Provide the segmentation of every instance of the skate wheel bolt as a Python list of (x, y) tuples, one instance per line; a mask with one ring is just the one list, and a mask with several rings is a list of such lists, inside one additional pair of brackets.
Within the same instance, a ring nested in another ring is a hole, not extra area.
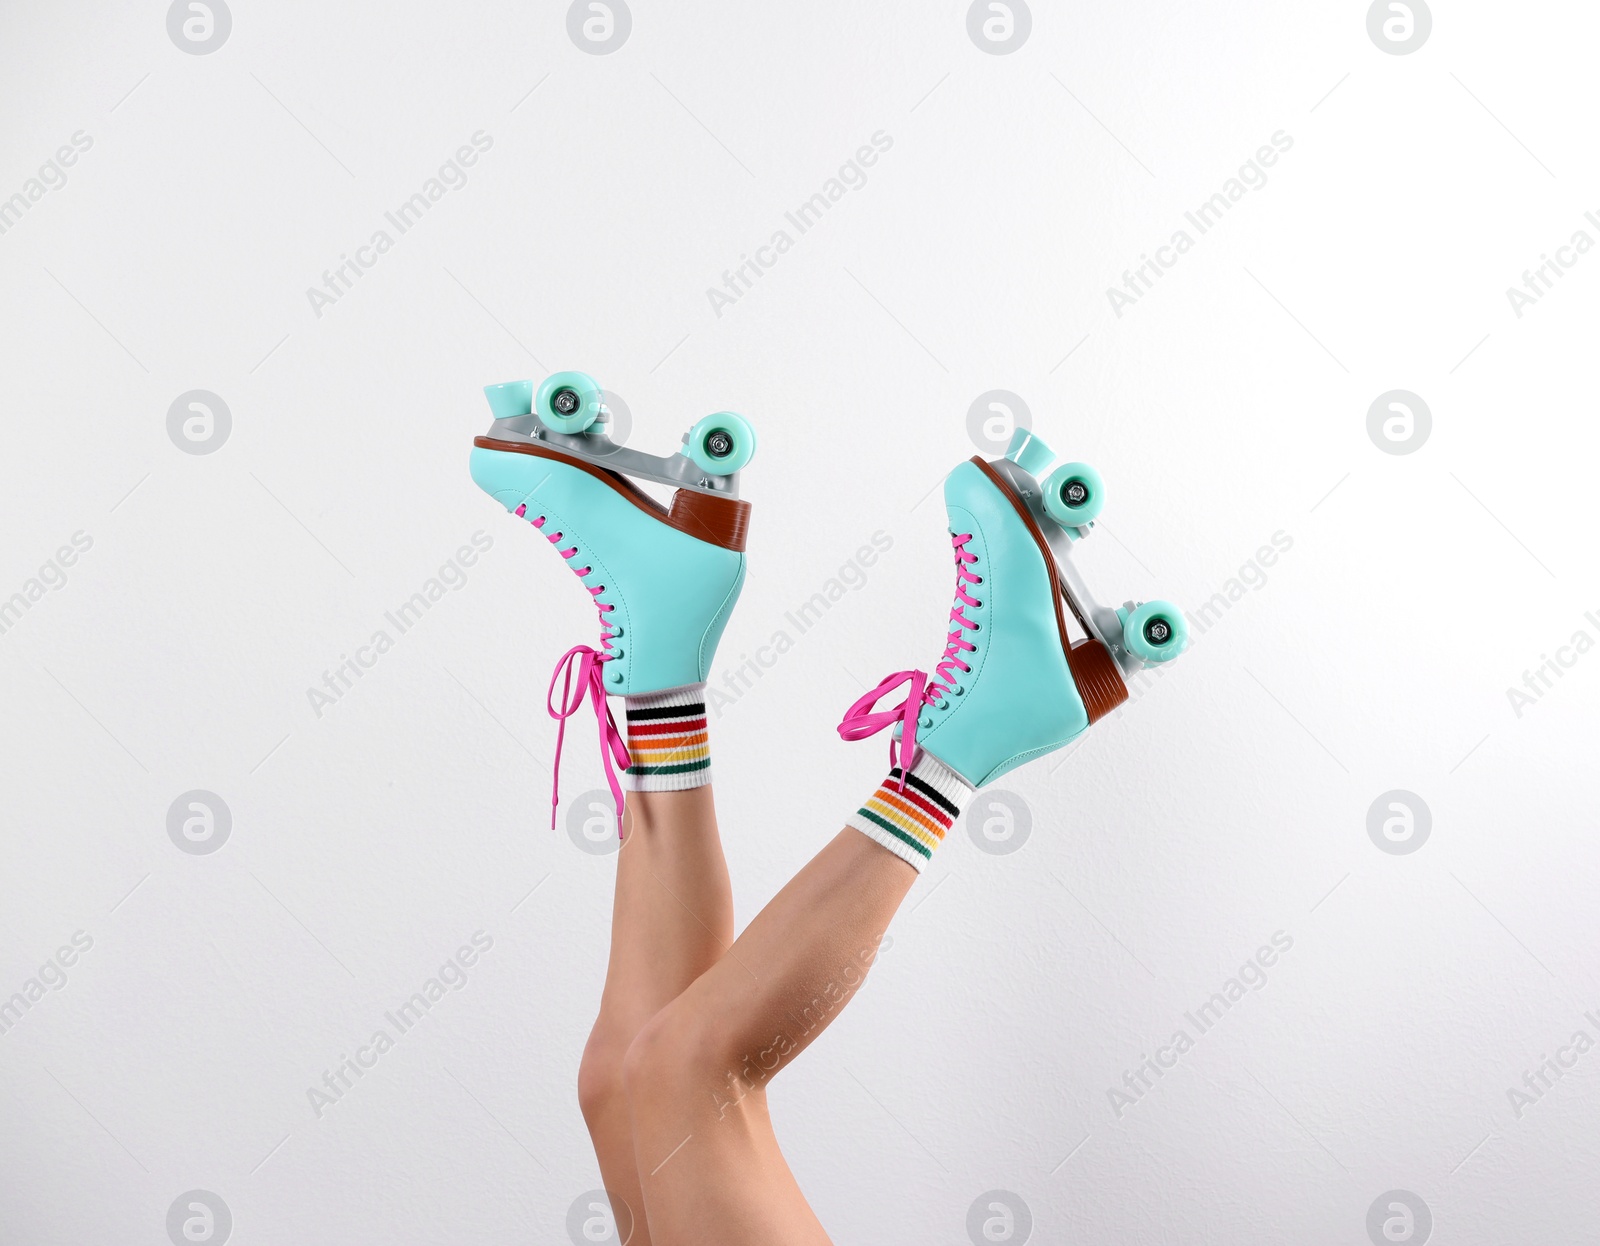
[(1146, 664), (1165, 662), (1180, 655), (1188, 643), (1188, 627), (1181, 612), (1169, 602), (1147, 602), (1118, 613), (1123, 618), (1122, 641), (1128, 650)]
[(1098, 516), (1104, 505), (1104, 490), (1098, 473), (1084, 463), (1068, 463), (1056, 467), (1043, 482), (1043, 505), (1047, 514), (1065, 529), (1081, 529), (1092, 523)]
[(706, 476), (721, 478), (730, 476), (748, 463), (755, 450), (755, 432), (749, 421), (736, 413), (723, 411), (704, 417), (691, 428), (685, 453)]
[(573, 436), (586, 432), (598, 419), (603, 404), (601, 387), (594, 378), (582, 372), (567, 371), (551, 374), (539, 386), (534, 397), (533, 412), (549, 433)]

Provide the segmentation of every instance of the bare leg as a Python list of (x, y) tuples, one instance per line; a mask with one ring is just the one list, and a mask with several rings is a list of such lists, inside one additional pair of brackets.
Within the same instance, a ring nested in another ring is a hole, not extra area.
[(734, 937), (730, 884), (716, 825), (711, 785), (681, 791), (629, 793), (624, 816), (625, 837), (619, 854), (609, 963), (599, 1013), (584, 1052), (579, 1073), (579, 1099), (622, 1239), (630, 1246), (651, 1246), (653, 1239), (646, 1218), (622, 1077), (624, 1054), (649, 1019), (719, 959)]
[(781, 890), (721, 958), (652, 1018), (632, 1044), (624, 1065), (636, 1163), (656, 1246), (819, 1246), (829, 1240), (781, 1155), (767, 1111), (765, 1085), (772, 1075), (815, 1039), (859, 987), (890, 920), (918, 874), (902, 860), (854, 829), (844, 829)]

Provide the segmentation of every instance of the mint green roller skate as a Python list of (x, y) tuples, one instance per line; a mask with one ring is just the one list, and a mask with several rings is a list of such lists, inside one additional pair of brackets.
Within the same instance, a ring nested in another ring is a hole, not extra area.
[[(588, 696), (597, 717), (605, 772), (621, 816), (622, 794), (613, 769), (631, 764), (626, 742), (613, 721), (606, 698), (673, 691), (705, 681), (720, 637), (743, 586), (750, 503), (737, 497), (738, 473), (755, 451), (754, 428), (741, 416), (726, 412), (704, 418), (685, 437), (682, 452), (661, 458), (619, 445), (607, 436), (608, 415), (597, 382), (581, 372), (562, 372), (549, 377), (536, 390), (530, 380), (485, 387), (494, 420), (487, 434), (474, 438), (471, 476), (484, 491), (545, 534), (596, 602), (602, 629), (598, 647), (576, 645), (559, 660), (549, 688), (564, 679), (561, 704), (546, 705), (558, 721), (557, 769), (566, 720)], [(629, 476), (676, 487), (670, 505), (664, 507), (633, 484)], [(552, 791), (552, 820), (558, 795)]]
[[(919, 670), (897, 672), (853, 704), (837, 730), (850, 741), (892, 727), (891, 764), (908, 773), (923, 749), (974, 788), (1067, 744), (1129, 697), (1124, 676), (1179, 656), (1189, 635), (1183, 613), (1161, 601), (1110, 609), (1097, 603), (1072, 563), (1071, 545), (1089, 534), (1104, 503), (1104, 490), (1098, 473), (1081, 463), (1064, 463), (1037, 479), (1056, 457), (1040, 439), (1019, 428), (1004, 459), (992, 462), (976, 457), (951, 471), (944, 492), (958, 580), (945, 653), (931, 675)], [(893, 710), (878, 711), (878, 702), (904, 685), (907, 699)], [(1069, 618), (1082, 634), (1075, 640), (1069, 632)]]

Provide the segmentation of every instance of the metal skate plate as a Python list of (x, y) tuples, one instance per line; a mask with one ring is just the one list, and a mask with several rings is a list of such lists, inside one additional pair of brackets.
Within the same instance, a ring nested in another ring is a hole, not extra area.
[(685, 488), (702, 494), (738, 498), (738, 471), (724, 476), (709, 475), (682, 453), (659, 457), (613, 443), (603, 432), (592, 431), (579, 434), (566, 434), (551, 429), (533, 413), (493, 421), (487, 436), (507, 441), (544, 444), (603, 469), (672, 487)]

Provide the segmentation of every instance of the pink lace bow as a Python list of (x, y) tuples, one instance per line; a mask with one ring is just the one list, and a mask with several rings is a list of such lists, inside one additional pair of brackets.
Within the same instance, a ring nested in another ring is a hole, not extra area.
[[(977, 608), (983, 604), (968, 593), (967, 586), (982, 583), (982, 577), (968, 569), (979, 560), (966, 546), (973, 534), (951, 534), (957, 574), (955, 602), (948, 617), (952, 625), (945, 651), (932, 676), (918, 669), (900, 671), (887, 677), (850, 707), (836, 730), (845, 741), (858, 741), (900, 722), (901, 726), (899, 744), (890, 736), (890, 765), (901, 770), (900, 788), (904, 790), (906, 777), (917, 762), (916, 734), (923, 705), (938, 705), (943, 697), (962, 693), (956, 682), (956, 672), (969, 672), (971, 668), (960, 656), (977, 648), (962, 633), (978, 630), (978, 625), (964, 614), (967, 607)], [(909, 685), (903, 702), (889, 710), (877, 710), (878, 703), (902, 685)]]
[[(926, 698), (927, 674), (915, 669), (895, 673), (882, 680), (879, 685), (852, 704), (837, 729), (842, 739), (849, 741), (864, 739), (898, 722), (902, 724), (898, 747), (893, 735), (890, 740), (890, 765), (901, 769), (901, 790), (905, 785), (905, 777), (916, 762), (916, 735), (919, 714)], [(903, 684), (910, 686), (905, 699), (891, 710), (876, 710), (877, 704)]]

